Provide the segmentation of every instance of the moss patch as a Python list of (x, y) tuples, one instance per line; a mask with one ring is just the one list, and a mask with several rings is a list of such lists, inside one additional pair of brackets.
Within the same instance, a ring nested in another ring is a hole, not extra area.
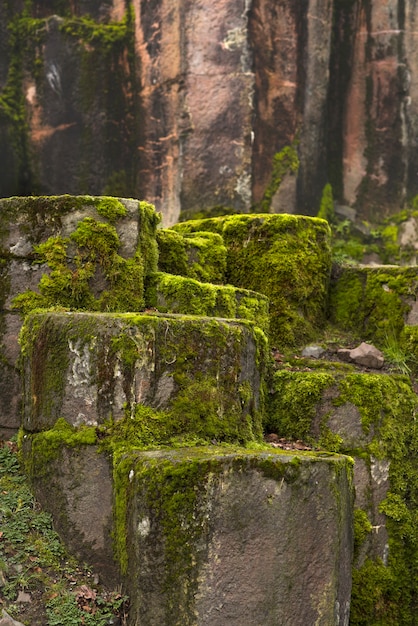
[(271, 180), (264, 193), (259, 209), (262, 212), (269, 212), (273, 198), (280, 186), (284, 177), (287, 173), (291, 173), (295, 174), (298, 170), (299, 166), (299, 159), (297, 153), (296, 148), (293, 144), (292, 146), (287, 146), (273, 156)]
[(399, 337), (404, 326), (406, 315), (410, 309), (410, 302), (414, 299), (418, 283), (418, 273), (416, 268), (387, 266), (377, 267), (365, 267), (343, 266), (336, 274), (331, 284), (330, 295), (330, 319), (337, 326), (347, 331), (348, 330), (364, 340), (369, 339), (376, 342), (379, 347), (384, 345), (388, 335)]
[(157, 239), (160, 252), (159, 265), (160, 271), (172, 274), (177, 274), (198, 280), (203, 282), (220, 283), (224, 282), (226, 269), (227, 251), (221, 236), (215, 233), (208, 232), (180, 234), (168, 229), (163, 229), (157, 232)]
[(254, 292), (229, 286), (214, 285), (209, 283), (202, 283), (190, 278), (168, 274), (156, 273), (147, 293), (147, 304), (157, 308), (160, 312), (165, 312), (228, 318), (240, 318), (255, 322), (267, 334), (269, 326), (268, 299), (261, 294)]

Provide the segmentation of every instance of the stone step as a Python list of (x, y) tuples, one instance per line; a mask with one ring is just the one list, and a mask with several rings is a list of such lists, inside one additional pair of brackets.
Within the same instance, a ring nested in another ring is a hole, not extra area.
[(52, 428), (58, 418), (63, 417), (72, 425), (98, 425), (110, 420), (116, 422), (127, 416), (132, 419), (148, 420), (143, 443), (167, 443), (171, 437), (186, 436), (240, 442), (261, 440), (264, 415), (265, 379), (270, 356), (265, 334), (251, 322), (190, 316), (150, 314), (34, 313), (27, 317), (21, 337), (24, 375), (24, 401), (23, 426), (28, 432)]

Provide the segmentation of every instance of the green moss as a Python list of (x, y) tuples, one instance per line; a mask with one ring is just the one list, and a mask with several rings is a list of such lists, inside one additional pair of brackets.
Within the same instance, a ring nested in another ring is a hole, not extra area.
[(30, 443), (31, 447), (30, 454), (22, 455), (26, 472), (31, 480), (45, 476), (50, 470), (49, 463), (58, 458), (63, 447), (68, 447), (73, 448), (88, 445), (92, 445), (97, 443), (96, 429), (93, 427), (83, 427), (76, 429), (69, 424), (65, 419), (61, 418), (56, 421), (54, 428), (41, 432), (30, 435)]
[(362, 567), (353, 571), (353, 589), (350, 613), (350, 626), (400, 626), (403, 621), (399, 623), (399, 613), (398, 608), (402, 593), (391, 571), (379, 560), (367, 559)]
[(383, 228), (382, 235), (383, 243), (385, 248), (385, 252), (388, 257), (394, 260), (399, 260), (400, 256), (400, 247), (398, 243), (398, 226), (395, 224), (389, 224)]
[[(47, 264), (51, 271), (42, 275), (38, 286), (39, 292), (27, 291), (14, 298), (13, 307), (22, 310), (24, 314), (35, 308), (63, 307), (68, 309), (113, 311), (118, 310), (141, 310), (144, 306), (143, 290), (144, 274), (143, 260), (139, 254), (127, 260), (118, 254), (120, 243), (118, 233), (113, 225), (87, 217), (79, 222), (74, 232), (67, 239), (59, 236), (49, 238), (46, 242), (35, 246), (36, 262)], [(92, 283), (100, 280), (100, 275), (106, 280), (105, 287), (97, 296), (93, 291)]]
[(201, 231), (218, 232), (222, 236), (228, 251), (226, 281), (236, 286), (248, 288), (262, 293), (270, 298), (270, 331), (273, 345), (278, 347), (295, 346), (314, 339), (316, 334), (324, 323), (327, 292), (331, 261), (330, 252), (330, 230), (325, 222), (316, 218), (286, 215), (237, 215), (229, 217), (190, 221), (176, 225), (174, 229), (182, 234)]
[(342, 449), (342, 445), (344, 442), (343, 437), (333, 432), (326, 424), (326, 417), (321, 425), (320, 436), (318, 442), (320, 448), (324, 449), (331, 452), (338, 452)]
[(189, 233), (184, 235), (186, 252), (189, 266), (188, 272), (188, 276), (204, 282), (219, 283), (224, 283), (227, 259), (227, 250), (220, 235), (208, 232), (201, 233)]
[(261, 212), (269, 212), (271, 207), (272, 200), (279, 188), (285, 175), (289, 173), (295, 174), (298, 170), (299, 166), (299, 161), (295, 145), (287, 146), (279, 152), (275, 154), (273, 158), (271, 180), (266, 190), (265, 191), (259, 207)]
[(160, 272), (176, 275), (184, 276), (188, 276), (188, 257), (186, 252), (185, 241), (184, 237), (180, 234), (170, 229), (157, 229), (156, 237), (159, 253), (158, 268)]
[(30, 157), (29, 136), (25, 94), (23, 86), (24, 77), (29, 73), (38, 81), (43, 66), (42, 57), (42, 47), (46, 33), (46, 20), (37, 20), (30, 17), (27, 11), (23, 11), (14, 15), (8, 25), (8, 50), (10, 59), (6, 83), (0, 93), (0, 127), (2, 127), (3, 149), (3, 166), (2, 177), (6, 195), (10, 195), (18, 190), (24, 194), (32, 190), (36, 183), (33, 169), (30, 163)]
[(320, 372), (297, 372), (279, 371), (274, 374), (272, 386), (273, 392), (269, 405), (267, 423), (267, 429), (283, 437), (305, 440), (311, 439), (311, 429), (317, 406), (321, 399), (324, 389), (335, 384), (335, 379), (331, 374)]
[(176, 274), (195, 279), (203, 282), (220, 283), (224, 282), (226, 268), (227, 250), (220, 235), (211, 232), (191, 233), (180, 234), (171, 230), (163, 230), (157, 231), (157, 240), (160, 252), (159, 267), (160, 271), (172, 274)]
[(331, 223), (335, 220), (335, 216), (333, 196), (331, 184), (327, 183), (323, 189), (322, 196), (320, 206), (317, 217), (325, 220)]
[(60, 25), (60, 30), (68, 36), (76, 38), (80, 40), (85, 44), (89, 44), (95, 46), (105, 49), (110, 47), (111, 48), (116, 44), (125, 43), (127, 34), (127, 24), (128, 20), (127, 15), (121, 22), (112, 22), (102, 23), (94, 21), (90, 16), (83, 16), (81, 17), (74, 17), (66, 18)]
[(361, 548), (372, 530), (372, 525), (367, 514), (365, 510), (358, 508), (354, 508), (354, 561), (358, 556)]
[(399, 347), (402, 353), (405, 357), (405, 363), (411, 374), (416, 375), (418, 374), (418, 326), (413, 326), (405, 325), (399, 337)]
[(239, 289), (229, 286), (214, 285), (209, 283), (202, 283), (190, 278), (160, 273), (156, 273), (149, 285), (146, 300), (148, 306), (157, 307), (159, 311), (165, 312), (218, 317), (225, 318), (241, 318), (254, 322), (267, 333), (269, 326), (268, 301), (265, 296), (247, 290)]
[(139, 218), (139, 233), (138, 248), (137, 252), (143, 260), (144, 266), (144, 276), (147, 277), (157, 271), (158, 265), (158, 247), (156, 239), (157, 227), (161, 219), (161, 215), (156, 212), (153, 205), (144, 201), (140, 201), (138, 206)]
[(125, 216), (127, 212), (126, 207), (117, 199), (113, 197), (101, 197), (98, 201), (96, 207), (98, 214), (106, 218), (112, 223), (116, 221), (116, 220)]
[(376, 342), (378, 346), (383, 346), (389, 333), (398, 338), (404, 326), (404, 319), (410, 308), (409, 302), (413, 297), (418, 283), (415, 269), (404, 267), (346, 267), (342, 268), (331, 284), (330, 297), (330, 320), (339, 327), (353, 332), (365, 340), (369, 339)]

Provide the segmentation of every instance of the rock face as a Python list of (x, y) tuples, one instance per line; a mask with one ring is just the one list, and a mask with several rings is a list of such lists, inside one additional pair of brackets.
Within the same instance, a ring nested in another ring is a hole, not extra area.
[[(0, 137), (3, 148), (0, 178), (1, 197), (34, 193), (94, 193), (147, 198), (162, 212), (166, 226), (177, 221), (181, 210), (187, 214), (221, 207), (246, 212), (262, 203), (268, 189), (272, 190), (264, 210), (317, 215), (323, 185), (330, 181), (339, 204), (355, 206), (359, 218), (371, 220), (394, 212), (417, 191), (418, 72), (416, 65), (416, 5), (393, 0), (388, 4), (319, 0), (293, 1), (228, 0), (176, 3), (171, 0), (105, 0), (92, 0), (65, 5), (58, 0), (34, 1), (23, 11), (23, 2), (4, 2), (0, 8), (1, 54), (0, 67)], [(273, 160), (291, 145), (297, 148), (299, 168), (287, 168), (278, 178)]]

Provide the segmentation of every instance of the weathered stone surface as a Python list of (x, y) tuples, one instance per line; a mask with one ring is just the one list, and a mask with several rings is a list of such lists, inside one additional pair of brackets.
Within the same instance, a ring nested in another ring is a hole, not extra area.
[[(62, 196), (49, 196), (0, 199), (1, 230), (0, 235), (0, 258), (20, 260), (28, 262), (33, 259), (33, 246), (43, 243), (50, 237), (59, 235), (67, 238), (74, 231), (81, 220), (88, 217), (101, 221), (108, 221), (97, 210), (97, 205), (100, 201), (101, 197), (64, 195)], [(140, 230), (139, 201), (119, 198), (126, 210), (126, 215), (116, 217), (115, 226), (121, 241), (121, 255), (131, 258), (137, 249)]]
[(74, 447), (61, 446), (53, 448), (49, 445), (49, 450), (41, 461), (40, 457), (46, 448), (40, 449), (30, 437), (25, 437), (23, 444), (23, 452), (26, 463), (36, 465), (36, 475), (31, 475), (31, 483), (37, 498), (43, 507), (53, 515), (55, 528), (65, 542), (71, 552), (84, 561), (98, 572), (105, 583), (114, 584), (120, 579), (120, 571), (115, 559), (112, 540), (113, 516), (112, 462), (107, 455), (99, 453), (97, 446), (89, 445)]
[[(418, 509), (418, 500), (414, 491), (417, 464), (411, 443), (416, 437), (415, 415), (417, 408), (417, 397), (407, 377), (396, 375), (333, 372), (327, 370), (314, 372), (292, 371), (278, 371), (273, 379), (271, 402), (268, 412), (267, 429), (280, 437), (309, 441), (311, 445), (346, 453), (354, 458), (355, 512), (355, 566), (352, 609), (353, 624), (362, 619), (371, 623), (382, 605), (390, 601), (395, 621), (400, 622), (402, 614), (415, 615), (414, 602), (405, 602), (405, 596), (415, 593), (416, 585), (415, 580), (403, 576), (398, 569), (399, 564), (408, 568), (417, 556), (417, 550), (410, 543), (415, 532), (413, 523)], [(379, 584), (379, 593), (371, 599), (367, 609), (364, 599), (365, 590), (371, 581), (373, 590)], [(396, 598), (392, 595), (394, 581), (402, 580), (402, 592)]]
[[(132, 477), (129, 488), (127, 550), (129, 576), (127, 582), (130, 593), (132, 621), (165, 625), (169, 622), (204, 625), (281, 624), (339, 624), (348, 625), (350, 588), (351, 530), (351, 492), (347, 461), (337, 457), (333, 459), (289, 456), (282, 454), (214, 454), (209, 451), (136, 453), (122, 469)], [(178, 494), (175, 481), (181, 481), (182, 495)]]
[[(73, 197), (67, 196), (0, 199), (1, 226), (0, 231), (0, 301), (1, 361), (0, 428), (18, 429), (20, 425), (20, 407), (21, 386), (17, 366), (19, 352), (18, 337), (22, 322), (21, 316), (13, 307), (13, 301), (16, 296), (28, 291), (39, 294), (40, 281), (45, 274), (51, 274), (51, 269), (46, 262), (40, 263), (39, 257), (35, 252), (35, 246), (44, 243), (52, 237), (60, 237), (68, 241), (84, 219), (92, 219), (103, 224), (114, 224), (119, 241), (117, 253), (123, 259), (133, 259), (137, 255), (142, 268), (136, 274), (139, 278), (131, 289), (138, 304), (138, 295), (144, 290), (144, 274), (155, 272), (157, 268), (157, 246), (155, 240), (155, 230), (158, 219), (151, 206), (136, 200), (124, 199), (95, 198), (91, 196)], [(112, 286), (97, 266), (91, 284), (91, 292), (99, 299)], [(64, 262), (76, 278), (74, 258), (77, 249), (74, 245), (67, 248), (67, 256)], [(42, 306), (68, 306), (57, 293), (54, 302), (54, 297)], [(111, 214), (112, 208), (126, 211), (126, 215)], [(111, 219), (100, 213), (107, 209)], [(93, 259), (84, 258), (84, 266)], [(129, 304), (122, 301), (121, 308)]]
[(250, 323), (188, 316), (131, 314), (50, 313), (33, 315), (27, 320), (23, 339), (24, 371), (24, 406), (23, 425), (26, 430), (35, 431), (52, 428), (58, 418), (63, 417), (72, 425), (97, 425), (109, 419), (119, 420), (128, 414), (134, 416), (138, 404), (161, 410), (174, 410), (178, 412), (179, 432), (195, 432), (202, 436), (233, 440), (260, 439), (263, 413), (262, 391), (267, 358), (265, 335)]
[(141, 67), (142, 81), (141, 99), (143, 106), (142, 137), (140, 175), (143, 182), (143, 194), (159, 208), (164, 208), (164, 221), (168, 226), (177, 220), (180, 210), (199, 210), (203, 207), (222, 204), (241, 210), (249, 209), (251, 199), (251, 132), (252, 98), (254, 78), (251, 70), (248, 44), (246, 3), (229, 0), (218, 0), (214, 2), (187, 2), (183, 9), (168, 0), (155, 0), (151, 3), (143, 2), (136, 3), (136, 48)]
[[(125, 589), (130, 595), (129, 625), (141, 622), (164, 626), (169, 623), (212, 625), (258, 623), (265, 625), (315, 623), (325, 626), (338, 623), (348, 626), (351, 583), (352, 541), (352, 463), (344, 456), (305, 455), (220, 448), (215, 447), (143, 451), (125, 449), (123, 455), (114, 458), (112, 472), (107, 456), (93, 445), (75, 445), (49, 437), (47, 432), (26, 435), (23, 445), (24, 462), (32, 469), (31, 478), (37, 497), (53, 517), (55, 526), (73, 553), (85, 558), (104, 581), (115, 583), (121, 572)], [(111, 510), (116, 501), (116, 516)]]
[[(179, 5), (168, 0), (135, 1), (129, 13), (123, 0), (85, 0), (72, 4), (53, 0), (32, 2), (30, 17), (24, 13), (21, 0), (0, 7), (1, 60), (0, 64), (2, 165), (0, 191), (2, 196), (36, 193), (104, 193), (149, 198), (162, 212), (166, 226), (175, 223), (181, 211), (194, 212), (224, 205), (243, 212), (259, 202), (271, 181), (273, 156), (297, 140), (300, 165), (297, 175), (287, 176), (274, 196), (271, 210), (317, 214), (323, 186), (329, 178), (339, 205), (355, 207), (359, 218), (369, 220), (398, 211), (404, 201), (417, 193), (418, 80), (416, 31), (417, 9), (414, 3), (392, 0), (387, 4), (317, 0), (295, 1), (202, 0)], [(18, 47), (23, 37), (29, 45)]]

